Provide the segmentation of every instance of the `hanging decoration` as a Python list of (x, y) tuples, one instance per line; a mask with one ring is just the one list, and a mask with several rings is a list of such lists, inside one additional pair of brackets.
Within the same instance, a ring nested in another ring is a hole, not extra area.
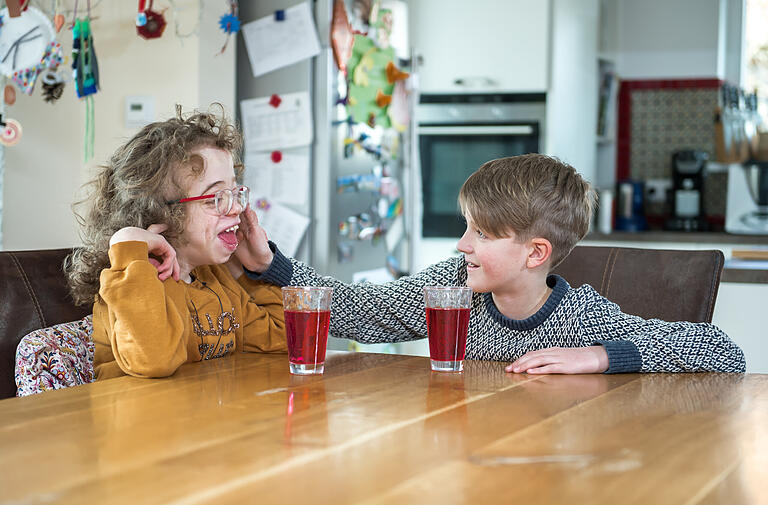
[(3, 92), (4, 99), (4, 103), (9, 106), (14, 104), (16, 101), (16, 93), (15, 88), (11, 85), (6, 85), (4, 88), (4, 94)]
[(86, 107), (86, 113), (84, 141), (84, 160), (88, 162), (93, 156), (93, 148), (95, 139), (94, 112), (93, 95), (99, 91), (99, 81), (98, 62), (96, 56), (90, 24), (91, 17), (90, 0), (89, 0), (87, 15), (82, 19), (77, 17), (77, 0), (75, 3), (74, 16), (72, 58), (73, 78), (78, 98), (84, 99)]
[(7, 8), (0, 10), (0, 73), (10, 78), (24, 93), (31, 94), (38, 74), (50, 66), (57, 66), (61, 60), (56, 61), (55, 34), (53, 26), (48, 18), (41, 11), (34, 7), (29, 7), (17, 17), (10, 17)]
[(228, 45), (231, 35), (240, 31), (240, 21), (238, 17), (238, 0), (228, 0), (229, 8), (229, 12), (222, 15), (219, 20), (219, 27), (226, 35), (225, 42), (219, 53), (220, 54), (224, 53)]
[(2, 115), (0, 115), (0, 127), (2, 128), (0, 131), (0, 144), (7, 147), (15, 145), (21, 140), (22, 134), (22, 127), (16, 120), (9, 118), (3, 119)]
[(159, 38), (162, 34), (167, 24), (162, 12), (152, 11), (153, 0), (150, 0), (147, 8), (147, 0), (138, 0), (138, 12), (136, 20), (137, 31), (138, 35), (145, 39), (150, 39)]

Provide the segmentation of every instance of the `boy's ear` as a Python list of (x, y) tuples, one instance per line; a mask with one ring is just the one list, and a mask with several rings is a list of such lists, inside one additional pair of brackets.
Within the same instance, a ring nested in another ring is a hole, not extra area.
[(529, 240), (530, 247), (530, 251), (527, 258), (526, 267), (530, 269), (538, 267), (548, 261), (552, 253), (552, 246), (549, 240), (539, 237)]

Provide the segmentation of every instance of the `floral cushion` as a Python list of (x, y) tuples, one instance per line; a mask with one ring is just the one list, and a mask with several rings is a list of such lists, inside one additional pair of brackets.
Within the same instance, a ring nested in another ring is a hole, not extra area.
[(90, 315), (80, 320), (60, 324), (34, 331), (24, 336), (18, 345), (16, 353), (15, 378), (17, 389), (17, 396), (26, 396), (45, 391), (89, 383), (93, 381), (93, 364), (94, 346), (91, 336), (93, 330), (92, 316)]

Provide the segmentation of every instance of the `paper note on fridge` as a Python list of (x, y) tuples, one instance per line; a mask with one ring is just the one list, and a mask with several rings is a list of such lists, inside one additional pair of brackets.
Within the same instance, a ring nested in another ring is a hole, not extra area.
[(308, 145), (312, 142), (313, 130), (310, 106), (311, 106), (309, 92), (298, 92), (279, 95), (279, 103), (276, 108), (272, 104), (278, 102), (268, 97), (241, 100), (241, 114), (246, 152), (267, 151)]
[(277, 20), (277, 15), (273, 14), (248, 23), (242, 26), (242, 31), (253, 74), (256, 77), (280, 68), (317, 55), (320, 51), (320, 45), (309, 3), (303, 2), (295, 6), (284, 10), (281, 20)]
[(251, 205), (257, 213), (260, 224), (267, 234), (268, 239), (276, 243), (282, 252), (290, 257), (295, 255), (302, 238), (310, 222), (309, 218), (287, 207), (273, 201), (267, 201), (267, 205), (255, 205), (255, 201), (260, 197), (252, 197)]
[(283, 153), (280, 162), (274, 162), (269, 152), (246, 152), (245, 159), (245, 171), (244, 184), (250, 188), (252, 193), (260, 195), (272, 201), (300, 206), (304, 206), (308, 202), (309, 188), (310, 166), (308, 154)]

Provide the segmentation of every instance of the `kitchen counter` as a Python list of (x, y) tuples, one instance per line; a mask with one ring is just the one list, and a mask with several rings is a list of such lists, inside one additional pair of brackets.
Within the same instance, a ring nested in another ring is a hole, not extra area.
[(663, 231), (647, 231), (645, 232), (615, 232), (608, 234), (593, 232), (586, 236), (584, 241), (646, 242), (660, 242), (667, 243), (671, 242), (684, 243), (711, 244), (746, 245), (768, 245), (768, 235), (745, 235), (720, 232), (685, 232)]
[(755, 247), (768, 247), (768, 235), (742, 235), (719, 232), (684, 232), (649, 231), (645, 232), (614, 232), (610, 234), (596, 233), (590, 233), (581, 243), (585, 245), (593, 245), (669, 249), (718, 249), (724, 252), (726, 263), (721, 279), (722, 282), (733, 283), (768, 284), (768, 269), (736, 268), (729, 268), (727, 260), (731, 257), (731, 250), (736, 249)]

